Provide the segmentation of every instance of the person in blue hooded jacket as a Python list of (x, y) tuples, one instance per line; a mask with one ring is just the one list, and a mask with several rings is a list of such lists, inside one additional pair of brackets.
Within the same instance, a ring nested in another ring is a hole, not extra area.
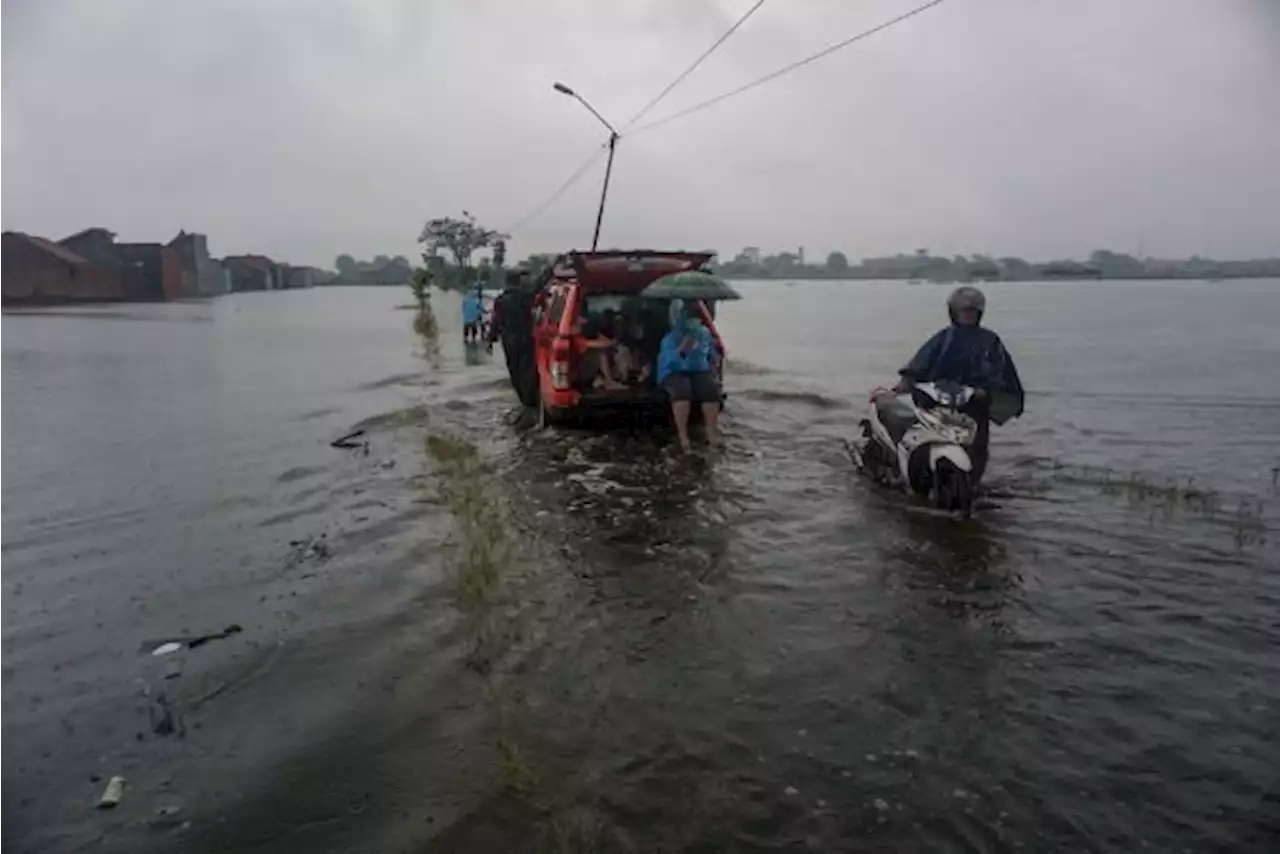
[(678, 440), (682, 450), (689, 451), (688, 423), (693, 403), (700, 406), (708, 441), (718, 443), (718, 420), (721, 403), (721, 391), (714, 371), (716, 355), (712, 336), (697, 314), (689, 309), (682, 299), (672, 299), (669, 311), (670, 328), (661, 341), (657, 362), (657, 382), (669, 397)]
[(974, 465), (974, 482), (980, 481), (988, 460), (990, 422), (1001, 424), (1022, 414), (1025, 394), (1013, 360), (1000, 338), (994, 331), (980, 325), (986, 305), (985, 295), (977, 288), (962, 285), (949, 295), (947, 305), (951, 324), (931, 337), (899, 372), (901, 378), (894, 390), (901, 393), (910, 390), (913, 383), (947, 381), (973, 387), (980, 393), (967, 410), (979, 425), (971, 452)]
[(475, 341), (479, 342), (481, 321), (483, 316), (483, 299), (481, 290), (478, 285), (475, 290), (467, 293), (462, 302), (462, 314), (464, 341), (468, 343)]

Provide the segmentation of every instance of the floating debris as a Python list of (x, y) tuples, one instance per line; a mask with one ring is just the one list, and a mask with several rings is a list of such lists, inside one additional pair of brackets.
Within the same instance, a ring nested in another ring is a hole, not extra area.
[(799, 794), (799, 790), (792, 786), (785, 787), (784, 793), (788, 796), (795, 796)]
[(177, 734), (180, 738), (185, 737), (186, 729), (181, 715), (175, 713), (166, 696), (162, 693), (156, 699), (152, 705), (148, 706), (148, 717), (152, 733), (163, 737)]
[(330, 442), (330, 446), (339, 449), (353, 449), (362, 447), (363, 443), (357, 442), (355, 440), (365, 435), (366, 431), (362, 429), (357, 429)]
[(185, 648), (194, 649), (214, 640), (224, 639), (244, 631), (239, 624), (230, 624), (219, 632), (191, 637), (184, 637), (176, 638), (165, 641), (146, 641), (141, 644), (140, 652), (150, 652), (151, 655), (159, 657), (169, 655)]
[(121, 776), (113, 776), (109, 780), (101, 797), (97, 804), (97, 809), (113, 809), (119, 804), (123, 796), (125, 784), (125, 778)]
[(877, 798), (873, 803), (876, 809), (881, 812), (886, 811), (890, 808), (888, 802), (881, 798)]

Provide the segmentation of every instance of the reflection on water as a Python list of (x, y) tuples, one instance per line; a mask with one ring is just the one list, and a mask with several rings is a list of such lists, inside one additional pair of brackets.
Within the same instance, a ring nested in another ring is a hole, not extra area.
[[(501, 358), (461, 344), (454, 295), (436, 294), (440, 333), (427, 342), (377, 289), (284, 294), (140, 310), (147, 324), (48, 314), (5, 317), (5, 737), (5, 842), (33, 850), (299, 850), (1233, 850), (1265, 850), (1275, 826), (1280, 578), (1274, 571), (1276, 382), (1278, 293), (1261, 284), (1236, 283), (1228, 296), (1184, 283), (990, 287), (991, 319), (1015, 354), (1031, 393), (1026, 417), (993, 435), (992, 501), (969, 521), (940, 518), (855, 478), (842, 448), (873, 386), (886, 380), (943, 313), (933, 290), (872, 283), (814, 283), (785, 290), (749, 283), (718, 320), (730, 347), (725, 450), (681, 458), (664, 436), (639, 431), (533, 430), (512, 403)], [(136, 655), (138, 639), (204, 634), (234, 622), (245, 631), (167, 662)], [(116, 814), (85, 816), (97, 775), (128, 775), (130, 795)], [(186, 723), (185, 740), (150, 734), (144, 711), (161, 690)], [(1194, 316), (1204, 341), (1192, 365), (1164, 330)], [(147, 824), (174, 797), (189, 828)], [(328, 441), (355, 428), (366, 430), (359, 449), (331, 449)], [(489, 559), (469, 599), (458, 586)]]

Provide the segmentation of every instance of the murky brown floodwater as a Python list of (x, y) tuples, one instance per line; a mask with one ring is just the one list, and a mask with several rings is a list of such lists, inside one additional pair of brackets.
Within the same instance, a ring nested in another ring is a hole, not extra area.
[[(425, 355), (397, 290), (359, 289), (241, 295), (210, 303), (6, 314), (3, 321), (4, 846), (15, 851), (755, 851), (1266, 851), (1280, 838), (1280, 565), (1276, 551), (1280, 454), (1280, 288), (1265, 282), (989, 285), (990, 319), (1014, 352), (1030, 394), (1027, 417), (994, 434), (993, 506), (966, 524), (925, 516), (853, 478), (840, 444), (860, 416), (865, 389), (884, 380), (942, 320), (945, 289), (876, 283), (744, 284), (747, 299), (720, 312), (732, 359), (726, 452), (677, 462), (661, 440), (638, 434), (521, 430), (500, 362), (461, 349), (454, 297), (439, 294), (440, 349)], [(217, 632), (235, 623), (243, 631), (164, 657), (149, 654), (162, 641)], [(92, 809), (110, 775), (129, 780), (118, 810)], [(369, 449), (333, 450), (327, 441), (360, 425)]]

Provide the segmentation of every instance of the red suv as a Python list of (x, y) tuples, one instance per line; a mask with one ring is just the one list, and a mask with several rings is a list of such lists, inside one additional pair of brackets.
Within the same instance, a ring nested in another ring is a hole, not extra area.
[[(601, 408), (651, 408), (665, 403), (665, 396), (654, 383), (653, 374), (659, 345), (668, 328), (669, 300), (647, 298), (640, 295), (655, 280), (674, 273), (705, 269), (715, 253), (643, 250), (616, 250), (599, 252), (572, 252), (559, 256), (540, 281), (533, 307), (533, 349), (538, 381), (537, 405), (540, 425)], [(597, 385), (598, 362), (588, 357), (596, 331), (606, 319), (621, 323), (635, 333), (632, 345), (649, 366), (647, 380), (624, 388), (606, 389)], [(702, 301), (695, 304), (711, 334), (722, 366), (725, 349), (714, 324), (714, 310)]]

